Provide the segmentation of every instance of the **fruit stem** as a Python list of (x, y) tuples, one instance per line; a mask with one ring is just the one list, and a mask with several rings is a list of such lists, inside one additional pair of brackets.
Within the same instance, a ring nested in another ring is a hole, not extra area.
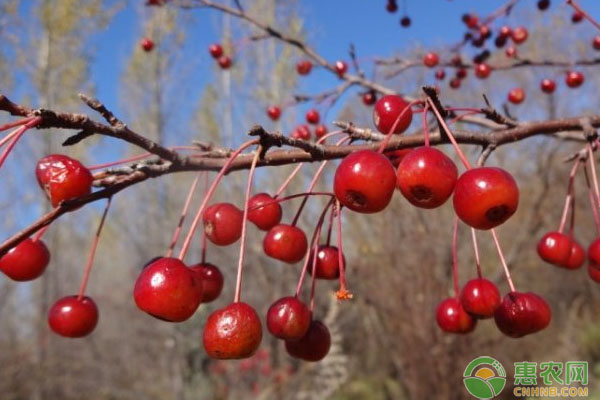
[(495, 229), (491, 229), (491, 233), (493, 237), (497, 251), (503, 267), (509, 287), (511, 291), (511, 292), (515, 292), (516, 290), (512, 281), (510, 273), (501, 248)]
[(456, 215), (454, 218), (453, 224), (452, 247), (452, 258), (453, 278), (453, 282), (455, 297), (458, 298), (460, 293), (458, 277), (458, 267), (457, 244), (458, 220), (458, 218)]
[(424, 107), (422, 116), (422, 120), (424, 135), (424, 144), (426, 147), (430, 147), (430, 135), (427, 118), (427, 113), (429, 106), (427, 102)]
[(36, 117), (27, 122), (22, 126), (17, 129), (13, 132), (7, 136), (12, 136), (9, 143), (0, 156), (0, 169), (4, 162), (16, 144), (26, 131), (31, 128), (36, 126), (42, 121), (42, 117)]
[[(88, 167), (89, 171), (107, 168), (132, 162), (141, 160), (150, 157), (154, 155), (154, 153), (144, 153), (142, 154), (122, 159), (111, 162), (100, 164), (98, 164)], [(167, 149), (172, 150), (200, 150), (197, 146), (174, 146)]]
[(420, 104), (424, 102), (421, 100), (416, 100), (409, 103), (403, 110), (396, 119), (390, 129), (387, 133), (386, 137), (381, 142), (380, 146), (378, 150), (379, 153), (383, 153), (389, 142), (390, 141), (394, 131), (397, 126), (404, 115), (406, 113), (411, 110), (412, 106), (416, 104)]
[(317, 229), (317, 233), (315, 239), (312, 250), (313, 255), (312, 260), (311, 270), (312, 270), (311, 280), (310, 303), (309, 308), (310, 306), (311, 315), (314, 311), (315, 304), (316, 282), (316, 272), (317, 256), (318, 250), (321, 233), (322, 223)]
[(598, 29), (600, 30), (600, 23), (599, 23), (594, 19), (584, 10), (573, 0), (567, 0), (566, 2), (578, 12), (580, 13), (591, 23)]
[(590, 202), (594, 219), (597, 235), (600, 235), (600, 217), (597, 208), (596, 200), (594, 194), (589, 177), (587, 169), (587, 164), (584, 164), (584, 174), (586, 182), (588, 189), (588, 195)]
[(574, 164), (569, 176), (567, 193), (563, 210), (558, 230), (561, 233), (563, 233), (569, 211), (571, 207), (571, 202), (573, 201), (574, 185), (574, 178), (578, 168), (580, 164), (580, 160), (581, 159), (577, 158)]
[(269, 205), (281, 203), (290, 200), (301, 197), (316, 196), (327, 196), (332, 197), (336, 195), (332, 192), (307, 192), (303, 193), (299, 193), (271, 200), (267, 202), (255, 206), (250, 208), (248, 212), (265, 207)]
[(94, 238), (92, 244), (90, 251), (85, 269), (84, 276), (82, 280), (78, 294), (78, 300), (81, 300), (83, 297), (88, 283), (96, 251), (99, 241), (101, 232), (105, 222), (107, 215), (109, 209), (112, 201), (112, 197), (109, 197), (108, 199), (102, 216)]
[(214, 180), (202, 202), (196, 214), (178, 257), (182, 261), (187, 253), (192, 239), (202, 217), (205, 207), (215, 191), (220, 181), (231, 164), (244, 149), (259, 143), (259, 139), (254, 139), (243, 144), (234, 152), (223, 166)]
[(200, 178), (204, 171), (197, 173), (193, 181), (185, 201), (183, 209), (177, 226), (175, 230), (167, 252), (165, 257), (171, 257), (175, 246), (177, 242), (184, 222), (190, 206), (193, 195), (198, 184)]
[(342, 227), (342, 218), (341, 214), (342, 210), (339, 200), (336, 200), (335, 206), (337, 217), (337, 230), (338, 252), (338, 260), (340, 276), (339, 275), (340, 289), (337, 291), (336, 296), (338, 300), (343, 300), (352, 299), (353, 294), (347, 290), (347, 286), (345, 274), (345, 268), (343, 252)]
[(598, 182), (597, 177), (596, 170), (595, 166), (594, 153), (592, 146), (589, 142), (588, 145), (588, 150), (590, 163), (590, 167), (592, 174), (592, 179), (594, 187), (595, 199), (596, 206), (600, 208), (600, 190), (598, 186)]
[(244, 253), (246, 241), (246, 237), (248, 209), (253, 178), (255, 170), (262, 148), (263, 147), (259, 145), (256, 151), (251, 164), (248, 176), (248, 180), (246, 190), (243, 215), (241, 239), (236, 284), (234, 302), (237, 303), (241, 301), (241, 295), (242, 279), (244, 263)]
[(33, 120), (34, 117), (28, 117), (30, 118), (25, 118), (20, 120), (0, 125), (0, 132), (19, 126), (23, 125)]
[(8, 142), (12, 140), (18, 132), (18, 129), (9, 133), (3, 138), (0, 141), (0, 147), (2, 147)]
[(472, 167), (471, 165), (460, 148), (453, 135), (451, 131), (445, 122), (443, 118), (433, 102), (429, 97), (427, 100), (436, 116), (437, 120), (444, 129), (448, 137), (455, 149), (458, 155), (466, 169), (471, 169)]
[(480, 279), (482, 278), (482, 274), (480, 260), (478, 245), (476, 233), (475, 229), (471, 227), (471, 232), (472, 240), (474, 248), (474, 252), (476, 265), (478, 278)]
[(330, 246), (332, 230), (334, 221), (335, 213), (335, 209), (333, 208), (331, 208), (329, 220), (328, 229), (327, 238), (326, 242), (327, 246)]

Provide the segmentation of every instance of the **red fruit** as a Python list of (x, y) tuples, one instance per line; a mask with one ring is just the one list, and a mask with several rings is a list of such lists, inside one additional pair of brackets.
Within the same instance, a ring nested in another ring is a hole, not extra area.
[(550, 5), (550, 0), (539, 0), (537, 4), (538, 9), (542, 11), (547, 9)]
[(198, 307), (203, 297), (202, 282), (198, 277), (197, 273), (186, 267), (182, 261), (176, 258), (169, 258), (165, 257), (156, 259), (145, 267), (137, 278), (134, 289), (134, 298), (137, 305), (141, 310), (159, 319), (171, 322), (179, 322), (184, 321), (191, 317)]
[(404, 158), (406, 155), (413, 151), (414, 150), (409, 148), (407, 149), (403, 149), (388, 151), (384, 152), (384, 154), (391, 162), (394, 167), (398, 167), (400, 163)]
[(386, 9), (389, 13), (393, 13), (397, 11), (398, 8), (395, 0), (389, 0), (387, 4), (386, 5)]
[(39, 185), (45, 192), (53, 207), (57, 207), (62, 201), (68, 200), (84, 196), (90, 194), (93, 181), (93, 177), (89, 170), (78, 161), (67, 156), (54, 154), (43, 158), (38, 161), (36, 168), (36, 175)]
[(575, 71), (568, 71), (566, 77), (566, 84), (571, 88), (576, 88), (582, 85), (584, 81), (584, 76), (582, 73)]
[(439, 80), (443, 80), (445, 77), (446, 76), (445, 71), (443, 68), (439, 68), (441, 69), (436, 70), (435, 74), (435, 78)]
[(498, 34), (498, 36), (503, 38), (507, 38), (511, 36), (511, 28), (507, 26), (502, 26), (499, 31)]
[(467, 77), (467, 72), (466, 68), (458, 68), (456, 72), (456, 78), (460, 79), (461, 80)]
[(519, 104), (523, 102), (525, 98), (525, 92), (520, 88), (515, 88), (511, 90), (510, 91), (507, 97), (509, 102), (513, 103), (514, 104)]
[(438, 304), (436, 311), (436, 320), (438, 325), (443, 331), (451, 333), (459, 333), (461, 334), (468, 333), (474, 330), (477, 321), (470, 316), (464, 309), (460, 302), (455, 298), (447, 298)]
[(341, 204), (354, 211), (365, 213), (375, 213), (384, 209), (390, 202), (394, 192), (396, 177), (395, 171), (389, 159), (380, 153), (369, 150), (362, 150), (350, 154), (344, 158), (336, 170), (334, 180), (334, 193)]
[(400, 23), (402, 27), (409, 27), (411, 25), (411, 21), (410, 17), (406, 16), (405, 16), (401, 18)]
[(516, 48), (512, 46), (510, 46), (506, 48), (505, 53), (507, 57), (511, 58), (516, 56), (517, 52)]
[(467, 312), (476, 318), (489, 318), (493, 316), (501, 301), (500, 293), (495, 284), (488, 280), (483, 278), (477, 278), (467, 282), (462, 289), (460, 295), (460, 301), (465, 311)]
[(291, 264), (300, 261), (306, 254), (308, 247), (307, 239), (305, 233), (300, 229), (291, 225), (279, 224), (269, 230), (263, 241), (263, 248), (266, 254), (271, 257)]
[(430, 68), (435, 67), (439, 62), (439, 58), (438, 54), (433, 52), (429, 52), (424, 55), (423, 60), (424, 65)]
[(274, 121), (278, 120), (279, 119), (281, 114), (281, 110), (279, 107), (275, 106), (271, 106), (267, 108), (267, 114), (270, 119)]
[(491, 68), (488, 64), (484, 63), (479, 63), (481, 64), (476, 64), (475, 69), (475, 74), (478, 78), (483, 79), (487, 78), (490, 74), (491, 72)]
[(600, 266), (591, 262), (590, 262), (588, 266), (588, 276), (594, 281), (598, 283), (600, 283)]
[(331, 337), (328, 329), (321, 321), (312, 321), (306, 335), (299, 340), (293, 341), (288, 340), (284, 343), (287, 351), (290, 356), (307, 361), (314, 362), (322, 360), (328, 353), (331, 345)]
[(84, 296), (80, 299), (77, 295), (64, 297), (58, 300), (51, 308), (48, 315), (48, 322), (51, 329), (60, 336), (72, 338), (79, 338), (89, 335), (95, 328), (98, 322), (99, 316), (98, 309), (95, 303), (90, 297)]
[(460, 78), (454, 78), (449, 81), (449, 86), (453, 89), (457, 89), (460, 87), (461, 83), (461, 82)]
[(307, 141), (310, 140), (311, 135), (310, 128), (306, 125), (300, 125), (292, 132), (291, 137), (295, 139)]
[(266, 193), (258, 193), (250, 198), (248, 206), (248, 220), (256, 225), (259, 229), (267, 231), (279, 223), (282, 217), (282, 209), (279, 203), (274, 201), (275, 199)]
[(377, 96), (375, 92), (373, 91), (367, 91), (369, 92), (365, 92), (362, 96), (362, 100), (365, 105), (369, 106), (375, 104), (375, 103), (377, 100)]
[(373, 120), (375, 125), (379, 131), (384, 134), (389, 134), (392, 130), (394, 128), (392, 133), (399, 134), (403, 133), (410, 125), (412, 121), (413, 114), (409, 104), (402, 97), (395, 95), (386, 95), (377, 101), (374, 107), (373, 114)]
[(223, 49), (221, 45), (216, 43), (209, 46), (209, 51), (212, 57), (216, 59), (217, 59), (223, 55)]
[(554, 81), (550, 79), (543, 79), (541, 82), (540, 86), (542, 91), (549, 94), (554, 92), (556, 87), (556, 85)]
[(271, 305), (267, 313), (267, 326), (270, 333), (277, 338), (287, 340), (297, 340), (302, 338), (307, 333), (311, 323), (311, 312), (307, 306), (295, 297), (285, 297), (278, 300)]
[(145, 52), (149, 52), (152, 51), (155, 45), (155, 43), (149, 38), (144, 38), (140, 43), (140, 44), (142, 48)]
[(344, 61), (336, 61), (334, 67), (334, 68), (336, 72), (340, 78), (344, 76), (344, 75), (347, 71), (348, 67), (346, 62)]
[(573, 13), (571, 17), (571, 21), (574, 23), (578, 23), (582, 21), (584, 17), (583, 13), (577, 11)]
[[(327, 280), (336, 280), (339, 276), (339, 251), (337, 247), (333, 246), (319, 245), (317, 252), (317, 258), (315, 268), (316, 274), (316, 278)], [(308, 271), (312, 276), (312, 261), (308, 267)], [(345, 257), (344, 262), (345, 264)]]
[(306, 121), (310, 124), (318, 124), (320, 119), (320, 116), (318, 111), (314, 109), (310, 109), (306, 114)]
[(487, 39), (487, 38), (491, 37), (491, 32), (490, 28), (486, 25), (481, 25), (479, 28), (479, 32), (480, 36)]
[(517, 44), (520, 44), (526, 41), (528, 37), (528, 32), (526, 28), (522, 26), (520, 26), (512, 30), (511, 35), (512, 40)]
[(567, 235), (556, 231), (554, 232), (550, 232), (543, 236), (537, 246), (537, 251), (540, 257), (545, 261), (552, 264), (560, 266), (566, 265), (570, 257), (572, 251), (573, 243), (572, 239)]
[(30, 281), (42, 275), (50, 261), (50, 254), (43, 241), (39, 240), (35, 241), (29, 238), (27, 238), (0, 258), (0, 270), (11, 279), (17, 281)]
[(582, 246), (574, 240), (572, 242), (571, 252), (568, 261), (563, 266), (568, 269), (576, 269), (580, 268), (583, 264), (585, 260), (586, 255), (584, 250)]
[(232, 61), (230, 57), (228, 56), (222, 55), (224, 56), (220, 56), (217, 60), (218, 64), (221, 68), (225, 70), (230, 68), (232, 64)]
[(411, 204), (423, 208), (435, 208), (441, 206), (449, 198), (453, 191), (457, 180), (458, 172), (454, 162), (442, 152), (436, 148), (426, 147), (420, 147), (407, 154), (403, 159), (400, 164), (397, 171), (397, 187)]
[(307, 75), (311, 72), (312, 68), (312, 64), (310, 61), (306, 60), (301, 60), (303, 61), (299, 61), (296, 65), (296, 69), (299, 75)]
[(315, 136), (318, 138), (320, 138), (324, 136), (328, 133), (328, 130), (326, 126), (322, 124), (320, 125), (318, 125), (315, 129)]
[(595, 241), (591, 243), (588, 249), (588, 258), (590, 262), (596, 265), (600, 265), (600, 238), (595, 240)]
[(243, 212), (231, 203), (216, 203), (206, 208), (203, 214), (204, 231), (208, 239), (213, 243), (220, 246), (226, 246), (236, 242), (241, 237), (243, 218)]
[(600, 35), (598, 35), (594, 37), (592, 44), (595, 50), (600, 50)]
[(457, 66), (457, 67), (462, 65), (462, 62), (461, 57), (458, 53), (451, 58), (451, 63), (453, 66)]
[(481, 167), (468, 170), (458, 178), (454, 191), (453, 203), (456, 214), (463, 222), (472, 227), (485, 230), (493, 228), (503, 223), (516, 211), (519, 200), (519, 192), (516, 182), (510, 174), (502, 169), (494, 167)]
[(197, 274), (197, 278), (201, 281), (202, 292), (201, 303), (208, 303), (218, 298), (223, 288), (224, 282), (224, 278), (219, 268), (212, 264), (208, 263), (200, 263), (190, 267), (190, 270)]
[(209, 316), (204, 328), (203, 337), (203, 342), (204, 348), (209, 357), (216, 359), (238, 359), (247, 358), (253, 355), (260, 345), (262, 338), (262, 329), (259, 317), (255, 310), (248, 304), (241, 302), (237, 302), (231, 304), (224, 308), (215, 311)]
[(477, 15), (473, 14), (464, 14), (462, 18), (463, 22), (467, 25), (468, 28), (473, 29), (477, 27), (479, 23), (479, 21)]
[(543, 298), (533, 293), (509, 292), (503, 299), (494, 316), (496, 324), (500, 331), (506, 335), (515, 338), (521, 337), (544, 329), (550, 322), (552, 313), (550, 307)]

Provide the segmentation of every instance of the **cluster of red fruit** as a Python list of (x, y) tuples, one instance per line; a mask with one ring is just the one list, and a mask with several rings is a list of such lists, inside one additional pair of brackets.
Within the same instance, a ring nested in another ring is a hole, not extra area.
[(230, 56), (224, 54), (223, 48), (220, 44), (216, 43), (209, 46), (209, 52), (212, 57), (216, 60), (220, 68), (225, 70), (230, 68), (232, 65), (232, 60)]
[[(307, 124), (303, 124), (299, 125), (295, 128), (290, 136), (293, 138), (306, 141), (310, 140), (312, 135), (310, 125), (315, 126), (314, 131), (315, 138), (321, 138), (328, 133), (327, 127), (323, 124), (319, 124), (320, 120), (320, 115), (317, 109), (311, 109), (306, 112), (305, 116)], [(276, 121), (281, 117), (281, 108), (277, 106), (272, 106), (267, 108), (267, 115), (271, 120)]]
[[(386, 10), (390, 13), (394, 13), (398, 10), (398, 6), (396, 0), (388, 0), (386, 6)], [(409, 16), (405, 15), (400, 19), (400, 25), (405, 28), (410, 27), (412, 21), (411, 20)]]

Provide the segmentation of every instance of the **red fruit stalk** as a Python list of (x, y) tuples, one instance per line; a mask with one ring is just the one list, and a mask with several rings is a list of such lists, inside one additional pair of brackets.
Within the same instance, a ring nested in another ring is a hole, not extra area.
[(492, 228), (491, 231), (495, 244), (502, 265), (504, 270), (509, 287), (511, 292), (515, 292), (516, 290), (512, 281), (511, 275), (506, 262), (499, 242), (494, 228)]
[(571, 203), (573, 199), (574, 187), (574, 178), (578, 168), (580, 164), (580, 160), (581, 159), (577, 158), (570, 173), (568, 183), (568, 188), (562, 215), (558, 230), (558, 232), (563, 233), (567, 218), (569, 210), (571, 207)]
[(595, 167), (594, 152), (592, 145), (588, 142), (588, 151), (590, 163), (591, 173), (592, 171), (592, 180), (594, 184), (595, 200), (595, 202), (600, 209), (600, 190), (598, 184), (597, 176)]
[(588, 188), (588, 195), (590, 202), (590, 204), (592, 211), (597, 234), (600, 236), (600, 216), (597, 208), (596, 197), (592, 188), (587, 169), (587, 164), (584, 164), (584, 175), (586, 180), (586, 184)]
[(477, 240), (476, 231), (475, 229), (471, 227), (471, 232), (472, 240), (474, 248), (474, 252), (476, 265), (478, 278), (482, 279), (482, 275), (478, 245)]
[(1, 167), (11, 151), (19, 140), (27, 130), (38, 125), (42, 120), (41, 116), (36, 118), (32, 119), (16, 130), (12, 133), (6, 137), (10, 136), (11, 138), (9, 143), (0, 156), (0, 167)]
[(593, 24), (596, 28), (600, 30), (600, 23), (599, 23), (594, 19), (584, 10), (577, 4), (575, 0), (567, 0), (567, 4), (568, 4), (572, 7), (586, 19)]
[[(179, 222), (174, 232), (172, 239), (165, 257), (171, 258), (175, 246), (177, 242), (184, 222), (190, 206), (193, 195), (198, 184), (200, 178), (203, 172), (199, 172), (196, 176), (191, 186), (185, 201), (183, 209), (180, 218)], [(204, 233), (202, 237), (205, 237)], [(204, 262), (204, 258), (202, 261)]]
[(422, 120), (424, 136), (424, 146), (426, 147), (430, 147), (430, 135), (427, 118), (427, 114), (429, 106), (429, 103), (425, 103), (423, 110), (422, 116)]
[[(7, 123), (2, 125), (0, 125), (0, 132), (19, 126), (21, 126), (35, 119), (35, 117), (29, 117), (31, 118), (26, 118), (12, 122)], [(2, 145), (1, 143), (0, 146)]]
[(444, 129), (448, 137), (456, 151), (463, 164), (467, 169), (473, 168), (458, 145), (451, 131), (438, 110), (437, 109), (430, 98), (427, 99), (437, 119)]
[(453, 281), (454, 291), (455, 297), (458, 298), (460, 294), (459, 284), (458, 277), (458, 269), (457, 246), (457, 241), (458, 221), (458, 217), (455, 215), (453, 225), (452, 248), (453, 277)]
[[(337, 216), (337, 235), (339, 272), (340, 274), (339, 278), (340, 288), (336, 293), (337, 300), (343, 300), (352, 299), (353, 296), (352, 293), (347, 290), (347, 286), (345, 274), (345, 266), (343, 254), (342, 226), (341, 207), (339, 200), (336, 200), (335, 209)], [(316, 274), (316, 271), (313, 271), (313, 280)]]

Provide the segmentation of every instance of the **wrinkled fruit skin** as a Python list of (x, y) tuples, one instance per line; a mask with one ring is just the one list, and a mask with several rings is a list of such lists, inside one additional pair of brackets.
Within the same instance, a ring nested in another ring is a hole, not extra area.
[(277, 338), (285, 340), (300, 340), (307, 332), (311, 323), (311, 313), (308, 307), (295, 297), (285, 297), (278, 300), (271, 305), (267, 313), (267, 326), (270, 333)]
[(55, 154), (45, 157), (38, 161), (36, 168), (36, 174), (37, 180), (40, 186), (45, 192), (53, 207), (57, 207), (62, 201), (84, 196), (90, 194), (92, 189), (93, 177), (90, 171), (78, 161), (67, 156)]
[(224, 278), (219, 268), (212, 264), (208, 263), (200, 263), (190, 267), (191, 270), (197, 274), (201, 282), (202, 290), (202, 294), (201, 303), (208, 303), (218, 298), (223, 288), (224, 282)]
[(487, 230), (502, 224), (516, 212), (519, 200), (519, 192), (516, 182), (510, 174), (502, 169), (494, 167), (482, 167), (468, 170), (459, 177), (455, 187), (453, 201), (454, 208), (459, 218), (468, 225), (477, 229)]
[(213, 243), (220, 246), (226, 246), (235, 243), (241, 237), (243, 218), (243, 212), (231, 203), (218, 203), (212, 205), (205, 210), (203, 214), (203, 220), (204, 230), (208, 239)]
[(496, 324), (500, 331), (509, 337), (517, 338), (540, 331), (547, 327), (551, 320), (552, 313), (550, 307), (543, 298), (533, 293), (509, 292), (503, 299), (494, 316)]
[(461, 334), (468, 333), (474, 330), (477, 321), (470, 316), (464, 309), (458, 299), (454, 298), (448, 298), (439, 303), (436, 309), (436, 320), (439, 327), (444, 331), (450, 333), (457, 333)]
[(266, 254), (271, 257), (287, 263), (295, 263), (301, 260), (306, 254), (308, 247), (307, 239), (305, 233), (300, 229), (294, 226), (284, 224), (280, 224), (269, 230), (263, 241), (263, 248)]
[(573, 242), (569, 236), (559, 232), (555, 231), (548, 233), (542, 237), (537, 246), (537, 250), (540, 257), (545, 261), (552, 264), (560, 266), (566, 266), (572, 252)]
[(420, 147), (405, 155), (400, 164), (397, 171), (397, 187), (408, 201), (417, 207), (429, 209), (438, 207), (445, 203), (452, 193), (456, 183), (458, 175), (458, 171), (453, 161), (442, 152), (437, 149), (429, 147)]
[(224, 308), (215, 311), (208, 317), (203, 334), (203, 342), (204, 348), (209, 357), (216, 359), (240, 359), (249, 357), (255, 353), (261, 343), (262, 337), (262, 329), (259, 317), (255, 310), (248, 304), (241, 302), (231, 304)]
[(95, 328), (98, 322), (99, 316), (98, 309), (95, 303), (90, 297), (84, 296), (80, 299), (76, 296), (69, 296), (59, 299), (51, 308), (48, 315), (48, 322), (51, 329), (60, 336), (72, 338), (79, 338), (89, 335)]
[(290, 356), (307, 361), (314, 362), (320, 361), (328, 354), (331, 344), (331, 337), (328, 329), (321, 321), (312, 321), (308, 331), (304, 337), (296, 341), (286, 341), (285, 346), (287, 351)]
[(203, 298), (202, 283), (195, 272), (188, 268), (178, 258), (165, 258), (156, 260), (143, 269), (135, 284), (134, 291), (134, 298), (137, 305), (141, 310), (159, 319), (171, 322), (183, 322), (193, 315)]
[(6, 276), (15, 281), (30, 281), (42, 275), (50, 261), (50, 253), (43, 241), (39, 240), (34, 242), (32, 239), (28, 238), (12, 249), (0, 259), (0, 269)]
[(403, 133), (410, 125), (412, 121), (413, 114), (409, 104), (402, 97), (395, 95), (386, 95), (378, 100), (373, 109), (373, 121), (378, 131), (385, 135), (389, 134), (397, 119), (402, 113), (402, 116), (396, 125), (392, 133), (397, 134)]
[(500, 293), (495, 284), (488, 280), (483, 278), (469, 280), (463, 287), (460, 294), (460, 301), (465, 311), (477, 318), (489, 318), (493, 316), (501, 301)]
[(256, 225), (261, 230), (267, 231), (276, 225), (280, 223), (282, 216), (282, 209), (280, 204), (274, 201), (273, 197), (266, 193), (258, 193), (251, 197), (248, 206), (248, 220)]
[[(317, 258), (315, 266), (316, 276), (317, 279), (332, 280), (338, 279), (340, 274), (339, 255), (338, 247), (333, 246), (319, 245), (317, 252)], [(312, 261), (308, 266), (308, 271), (312, 276)], [(344, 262), (345, 264), (345, 258), (343, 258)]]
[(375, 213), (384, 209), (392, 199), (396, 182), (396, 174), (392, 164), (386, 156), (370, 150), (362, 150), (350, 154), (344, 158), (336, 170), (334, 180), (334, 193), (341, 204), (356, 212), (365, 213)]

